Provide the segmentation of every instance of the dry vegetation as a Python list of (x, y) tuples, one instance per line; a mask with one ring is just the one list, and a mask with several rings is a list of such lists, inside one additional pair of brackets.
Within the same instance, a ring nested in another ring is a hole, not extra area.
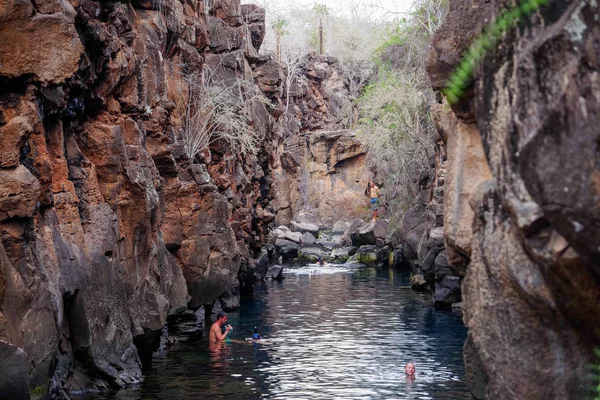
[(194, 73), (186, 73), (185, 78), (188, 88), (188, 97), (184, 127), (182, 138), (186, 154), (192, 161), (205, 148), (218, 141), (224, 141), (229, 145), (229, 149), (235, 154), (255, 154), (259, 148), (259, 137), (250, 122), (250, 108), (253, 101), (262, 101), (263, 97), (258, 92), (253, 82), (248, 82), (240, 79), (230, 83), (220, 80), (215, 73), (206, 67), (202, 74)]

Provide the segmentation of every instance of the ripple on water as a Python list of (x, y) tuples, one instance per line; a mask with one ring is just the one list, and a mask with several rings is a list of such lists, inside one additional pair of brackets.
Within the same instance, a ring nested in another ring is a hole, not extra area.
[[(153, 368), (145, 373), (145, 382), (134, 388), (110, 394), (89, 395), (84, 398), (141, 399), (194, 399), (208, 397), (219, 399), (440, 399), (446, 400), (471, 398), (464, 383), (464, 368), (462, 362), (462, 346), (466, 337), (466, 330), (462, 323), (460, 312), (435, 311), (431, 305), (431, 297), (413, 292), (408, 287), (410, 279), (409, 273), (332, 265), (323, 267), (309, 266), (284, 269), (284, 282), (267, 282), (258, 286), (253, 299), (244, 301), (240, 309), (229, 314), (231, 323), (235, 328), (231, 339), (243, 340), (251, 334), (254, 326), (258, 326), (260, 333), (271, 340), (263, 344), (234, 343), (226, 344), (216, 353), (209, 352), (206, 342), (185, 343), (154, 359)], [(403, 368), (408, 361), (416, 362), (418, 377), (414, 380), (406, 379)]]

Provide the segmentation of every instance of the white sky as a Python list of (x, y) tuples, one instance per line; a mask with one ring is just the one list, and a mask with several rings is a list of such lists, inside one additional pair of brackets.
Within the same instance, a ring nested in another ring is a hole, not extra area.
[(249, 3), (253, 3), (268, 9), (288, 9), (305, 7), (309, 9), (316, 3), (326, 4), (331, 10), (331, 14), (336, 15), (342, 14), (348, 12), (349, 7), (354, 8), (372, 8), (377, 15), (382, 16), (396, 12), (406, 12), (410, 10), (413, 0), (242, 0), (242, 4)]

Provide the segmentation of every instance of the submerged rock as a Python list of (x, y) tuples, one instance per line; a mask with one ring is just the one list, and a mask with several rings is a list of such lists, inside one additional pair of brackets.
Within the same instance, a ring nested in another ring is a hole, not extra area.
[(283, 266), (278, 265), (274, 265), (269, 268), (269, 269), (265, 277), (267, 279), (276, 280), (280, 280), (284, 278), (283, 275)]

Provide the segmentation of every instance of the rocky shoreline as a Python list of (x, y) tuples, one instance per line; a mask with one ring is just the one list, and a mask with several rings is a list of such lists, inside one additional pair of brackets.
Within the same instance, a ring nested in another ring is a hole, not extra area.
[[(316, 263), (319, 258), (333, 264), (356, 263), (374, 267), (407, 268), (413, 272), (412, 285), (414, 290), (432, 294), (432, 301), (437, 308), (447, 308), (461, 301), (460, 278), (452, 274), (443, 245), (443, 237), (440, 228), (422, 232), (415, 250), (406, 240), (407, 236), (402, 237), (397, 233), (390, 230), (389, 223), (383, 219), (367, 222), (361, 219), (355, 219), (349, 222), (337, 221), (332, 228), (320, 228), (314, 224), (292, 221), (291, 228), (281, 226), (271, 232), (267, 244), (267, 254), (270, 261), (280, 263)], [(399, 231), (415, 234), (414, 215), (407, 214), (405, 223), (413, 228)], [(418, 254), (424, 255), (419, 260)], [(427, 222), (421, 221), (417, 226)]]

